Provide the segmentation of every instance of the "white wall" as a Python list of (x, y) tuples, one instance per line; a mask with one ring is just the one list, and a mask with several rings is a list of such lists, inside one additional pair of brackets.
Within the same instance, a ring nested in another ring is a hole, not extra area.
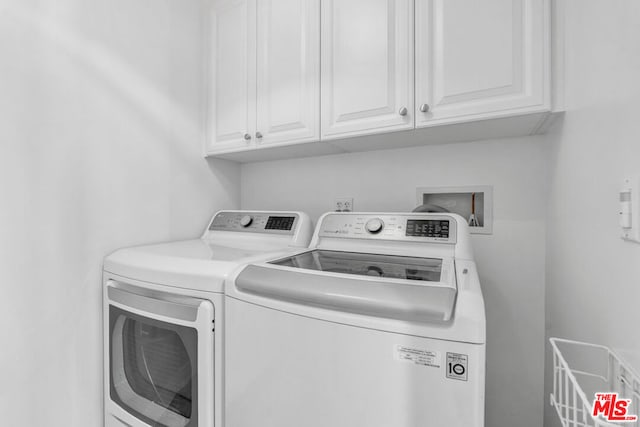
[(92, 427), (102, 425), (101, 266), (102, 256), (118, 247), (147, 242), (197, 236), (214, 209), (239, 206), (239, 167), (219, 162), (209, 164), (201, 158), (202, 82), (202, 24), (204, 0), (59, 0), (55, 1), (1, 0), (0, 5), (0, 288), (0, 417), (2, 426)]
[[(640, 4), (636, 0), (602, 1), (566, 0), (566, 94), (567, 112), (563, 123), (559, 123), (551, 136), (550, 194), (547, 251), (547, 335), (599, 343), (618, 349), (640, 371), (640, 245), (621, 241), (618, 223), (618, 194), (625, 176), (640, 175)], [(560, 426), (555, 415), (547, 405), (545, 426)], [(545, 394), (550, 392), (549, 375)], [(547, 374), (551, 366), (548, 358)], [(637, 414), (640, 408), (632, 408)]]
[(335, 196), (354, 197), (355, 210), (364, 211), (410, 211), (416, 206), (415, 193), (417, 186), (494, 185), (494, 234), (490, 236), (474, 236), (473, 240), (487, 308), (487, 427), (539, 427), (542, 423), (543, 401), (545, 225), (546, 201), (546, 165), (547, 147), (542, 137), (435, 146), (248, 164), (242, 166), (241, 204), (242, 208), (281, 209), (294, 209), (306, 211), (316, 220), (321, 213), (331, 210)]

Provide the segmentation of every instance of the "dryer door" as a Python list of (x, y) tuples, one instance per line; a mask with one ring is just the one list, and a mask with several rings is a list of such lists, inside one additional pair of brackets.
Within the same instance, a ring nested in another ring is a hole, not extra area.
[[(207, 406), (198, 402), (213, 402), (213, 396), (200, 396), (209, 394), (206, 378), (214, 357), (205, 350), (213, 345), (212, 323), (213, 319), (213, 306), (210, 301), (164, 294), (135, 288), (109, 284), (107, 288), (108, 306), (108, 321), (109, 393), (112, 401), (131, 416), (147, 425), (163, 427), (196, 427), (209, 424), (201, 421), (202, 413), (209, 412)], [(201, 367), (205, 372), (199, 374)]]

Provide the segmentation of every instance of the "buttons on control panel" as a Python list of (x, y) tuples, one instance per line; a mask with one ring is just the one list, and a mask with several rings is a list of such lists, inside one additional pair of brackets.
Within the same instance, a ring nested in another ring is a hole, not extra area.
[(295, 219), (295, 217), (289, 216), (269, 216), (266, 224), (265, 229), (270, 230), (291, 230)]
[(420, 237), (447, 238), (449, 237), (449, 220), (416, 220), (410, 219), (407, 222), (406, 236)]

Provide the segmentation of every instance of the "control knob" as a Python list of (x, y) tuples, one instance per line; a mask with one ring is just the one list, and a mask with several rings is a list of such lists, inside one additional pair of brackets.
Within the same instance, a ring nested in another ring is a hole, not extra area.
[(247, 227), (252, 223), (253, 219), (250, 215), (244, 215), (240, 220), (240, 225), (243, 227)]
[(368, 221), (365, 225), (365, 229), (369, 232), (374, 234), (378, 233), (382, 230), (384, 226), (384, 222), (381, 219), (377, 218), (373, 218)]

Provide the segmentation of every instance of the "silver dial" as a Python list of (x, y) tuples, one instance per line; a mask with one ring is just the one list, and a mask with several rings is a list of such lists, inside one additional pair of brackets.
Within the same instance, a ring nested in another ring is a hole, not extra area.
[(247, 227), (252, 223), (253, 219), (250, 215), (244, 215), (240, 220), (240, 225), (243, 227)]
[(384, 227), (384, 222), (379, 218), (373, 218), (368, 221), (365, 225), (365, 229), (369, 232), (374, 234), (380, 232)]

